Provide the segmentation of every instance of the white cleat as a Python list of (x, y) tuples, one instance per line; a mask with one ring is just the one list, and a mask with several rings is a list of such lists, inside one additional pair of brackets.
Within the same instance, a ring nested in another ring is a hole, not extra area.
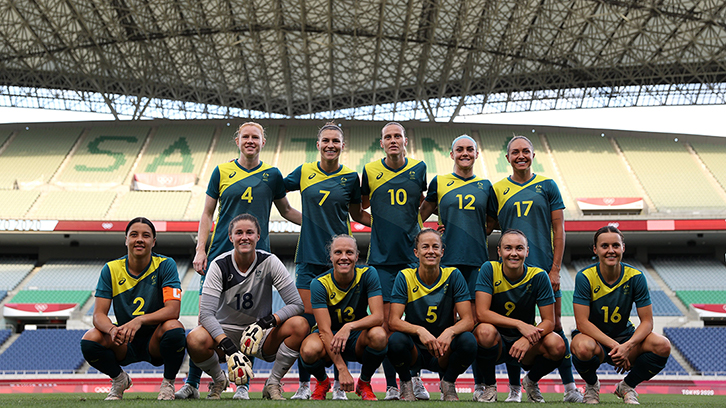
[(296, 400), (309, 400), (312, 394), (312, 393), (309, 382), (300, 382), (300, 385), (298, 389), (295, 393), (291, 398), (291, 399)]
[(509, 384), (509, 392), (508, 396), (505, 400), (505, 402), (517, 402), (517, 403), (521, 402), (522, 396), (522, 391), (521, 386), (517, 386)]
[(115, 378), (112, 379), (111, 389), (105, 400), (122, 400), (124, 391), (130, 388), (132, 384), (132, 382), (130, 378), (126, 372), (122, 370), (120, 374)]
[(414, 396), (419, 400), (430, 400), (430, 395), (425, 386), (420, 376), (416, 376), (412, 378)]
[(233, 397), (234, 400), (248, 400), (250, 399), (248, 385), (244, 384), (237, 387)]
[(180, 389), (180, 390), (175, 393), (175, 399), (200, 399), (200, 394), (198, 388), (186, 382)]
[(385, 400), (399, 400), (400, 398), (400, 393), (398, 388), (390, 386), (388, 386), (386, 391), (386, 395), (384, 399)]
[(346, 393), (346, 392), (341, 389), (339, 381), (335, 380), (334, 383), (332, 390), (332, 399), (335, 400), (348, 400)]
[(545, 401), (541, 393), (537, 382), (532, 382), (528, 376), (529, 375), (525, 375), (522, 381), (522, 386), (527, 394), (528, 402), (544, 403)]

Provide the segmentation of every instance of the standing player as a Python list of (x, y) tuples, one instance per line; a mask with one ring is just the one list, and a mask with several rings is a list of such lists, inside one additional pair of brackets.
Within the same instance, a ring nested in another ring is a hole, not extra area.
[[(431, 181), (426, 199), (421, 206), (421, 218), (424, 222), (438, 207), (439, 223), (445, 227), (443, 238), (446, 248), (442, 261), (443, 265), (459, 269), (467, 282), (471, 298), (472, 308), (474, 313), (475, 288), (479, 267), (488, 260), (487, 233), (491, 231), (494, 221), (492, 217), (496, 214), (495, 196), (490, 181), (476, 176), (474, 172), (474, 166), (479, 154), (476, 143), (470, 136), (462, 135), (453, 140), (450, 155), (454, 162), (454, 172), (446, 175), (438, 175)], [(475, 387), (473, 397), (476, 401), (484, 390), (481, 377), (474, 365)]]
[[(268, 231), (271, 206), (274, 203), (280, 214), (290, 221), (299, 225), (301, 221), (301, 213), (289, 206), (281, 173), (277, 168), (260, 161), (260, 152), (266, 142), (263, 126), (255, 122), (246, 122), (239, 127), (234, 140), (241, 154), (235, 160), (218, 165), (213, 172), (208, 185), (203, 213), (199, 224), (197, 245), (193, 265), (196, 272), (202, 275), (201, 285), (203, 285), (209, 261), (213, 260), (219, 255), (232, 249), (232, 244), (228, 237), (227, 226), (237, 214), (250, 213), (260, 221), (260, 239), (257, 244), (259, 249), (270, 252), (270, 248)], [(189, 372), (185, 385), (175, 394), (178, 399), (199, 398), (199, 385), (201, 378), (201, 371), (191, 361)], [(237, 388), (234, 399), (249, 399), (247, 384)], [(218, 214), (208, 251), (207, 246), (213, 214), (219, 202)]]
[[(316, 277), (328, 271), (329, 256), (321, 243), (328, 242), (334, 235), (351, 233), (349, 215), (356, 221), (370, 226), (370, 215), (361, 210), (360, 180), (356, 172), (340, 164), (340, 156), (345, 146), (343, 132), (341, 128), (333, 123), (328, 123), (319, 130), (316, 145), (320, 153), (320, 161), (303, 164), (297, 168), (284, 179), (285, 188), (289, 191), (300, 190), (302, 201), (302, 224), (295, 256), (296, 270), (296, 286), (305, 306), (305, 317), (312, 327), (315, 323), (310, 298), (310, 283)], [(291, 399), (309, 399), (311, 395), (309, 384), (310, 374), (300, 366), (300, 387)]]
[[(528, 238), (529, 248), (528, 264), (547, 271), (555, 297), (555, 323), (554, 332), (563, 338), (567, 351), (562, 364), (558, 369), (565, 388), (563, 402), (582, 402), (582, 395), (575, 385), (572, 373), (569, 344), (562, 328), (561, 317), (560, 269), (564, 252), (565, 238), (563, 211), (565, 207), (557, 185), (552, 179), (532, 173), (531, 168), (535, 154), (531, 141), (523, 136), (515, 136), (508, 142), (506, 158), (512, 167), (512, 175), (494, 184), (498, 211), (497, 216), (501, 230), (516, 229), (523, 231)], [(520, 369), (515, 366), (507, 366), (510, 376), (510, 396), (507, 401), (521, 401), (521, 387), (518, 386)]]
[[(81, 341), (81, 349), (84, 357), (93, 367), (112, 378), (112, 386), (106, 400), (121, 400), (125, 390), (132, 386), (130, 376), (120, 367), (139, 361), (147, 361), (156, 366), (164, 364), (164, 375), (158, 396), (158, 400), (174, 400), (174, 381), (184, 359), (185, 339), (184, 327), (179, 320), (181, 297), (181, 288), (175, 261), (171, 258), (153, 253), (152, 249), (156, 242), (155, 226), (146, 218), (136, 217), (127, 224), (125, 243), (129, 251), (126, 256), (107, 263), (102, 269), (95, 295), (95, 306), (93, 316), (94, 327), (85, 333)], [(112, 323), (107, 314), (112, 304), (119, 326)]]
[[(189, 333), (187, 341), (190, 358), (201, 369), (209, 374), (214, 380), (207, 399), (218, 399), (230, 383), (219, 365), (219, 358), (226, 354), (230, 380), (236, 380), (238, 386), (243, 385), (251, 374), (252, 364), (239, 350), (237, 345), (242, 343), (244, 353), (269, 362), (274, 360), (273, 368), (263, 390), (263, 399), (284, 400), (280, 381), (298, 357), (300, 346), (309, 329), (306, 320), (300, 316), (304, 308), (287, 269), (275, 255), (255, 248), (260, 236), (260, 226), (256, 218), (249, 214), (241, 214), (231, 221), (228, 230), (234, 249), (219, 256), (211, 263), (202, 291), (200, 306), (200, 325)], [(277, 289), (287, 305), (272, 314), (272, 286)]]
[[(482, 265), (478, 278), (476, 298), (477, 316), (480, 322), (474, 331), (479, 347), (477, 354), (478, 371), (483, 374), (485, 389), (476, 401), (485, 402), (497, 402), (497, 392), (495, 366), (504, 362), (516, 366), (518, 371), (520, 365), (530, 370), (523, 382), (529, 402), (544, 402), (538, 384), (539, 380), (559, 366), (565, 354), (564, 341), (551, 331), (554, 327), (554, 296), (547, 273), (542, 269), (525, 265), (525, 259), (528, 254), (527, 238), (522, 231), (509, 229), (501, 235), (497, 248), (501, 261), (489, 261)], [(542, 321), (535, 326), (535, 306), (539, 309)]]
[[(455, 385), (456, 379), (475, 361), (477, 348), (475, 336), (470, 332), (474, 326), (470, 297), (466, 282), (458, 269), (451, 267), (441, 267), (440, 262), (444, 251), (441, 236), (437, 231), (428, 228), (420, 231), (416, 236), (414, 253), (419, 260), (418, 268), (404, 269), (397, 275), (392, 294), (389, 328), (395, 332), (390, 336), (388, 357), (395, 367), (401, 381), (400, 400), (415, 401), (410, 370), (419, 370), (423, 368), (439, 373), (442, 379), (440, 385), (443, 401), (458, 401)], [(461, 320), (455, 321), (455, 313), (459, 315)]]
[[(624, 240), (621, 232), (613, 226), (604, 226), (595, 232), (593, 252), (598, 256), (598, 263), (584, 269), (577, 274), (573, 299), (577, 330), (573, 331), (572, 350), (575, 368), (586, 383), (584, 403), (599, 403), (600, 384), (596, 372), (603, 361), (613, 365), (619, 373), (630, 372), (616, 387), (615, 394), (629, 404), (638, 404), (638, 395), (635, 389), (637, 385), (652, 378), (665, 367), (671, 349), (669, 340), (653, 331), (652, 307), (646, 280), (642, 272), (622, 262), (622, 257), (625, 250)], [(634, 302), (636, 306), (640, 324), (636, 329), (629, 319)]]
[[(385, 158), (366, 164), (362, 176), (362, 200), (363, 208), (371, 207), (371, 238), (367, 262), (378, 272), (383, 297), (384, 327), (390, 335), (387, 324), (390, 309), (391, 292), (395, 278), (400, 270), (415, 267), (416, 259), (411, 250), (414, 238), (421, 228), (418, 210), (426, 187), (426, 166), (424, 162), (406, 157), (407, 140), (404, 127), (397, 122), (390, 122), (383, 127), (380, 144), (386, 154)], [(383, 363), (387, 385), (386, 400), (399, 399), (399, 393), (396, 381), (396, 371), (387, 359)], [(425, 388), (419, 387), (426, 393)]]
[(333, 270), (313, 280), (310, 287), (312, 307), (317, 323), (318, 333), (313, 333), (304, 340), (301, 350), (301, 358), (307, 370), (317, 378), (317, 384), (312, 395), (312, 400), (324, 400), (331, 385), (324, 368), (334, 363), (339, 372), (342, 392), (349, 392), (354, 390), (354, 382), (345, 362), (353, 360), (362, 363), (361, 374), (354, 391), (365, 400), (377, 400), (370, 383), (371, 378), (387, 354), (387, 335), (382, 326), (383, 320), (383, 304), (378, 276), (374, 268), (367, 266), (356, 266), (358, 251), (356, 239), (349, 235), (339, 235), (332, 238), (330, 245), (330, 259), (333, 265)]

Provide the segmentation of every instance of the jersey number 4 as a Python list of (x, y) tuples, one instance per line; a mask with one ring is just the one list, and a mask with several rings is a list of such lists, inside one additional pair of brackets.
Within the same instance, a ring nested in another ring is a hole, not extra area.
[(248, 204), (252, 202), (253, 201), (252, 188), (253, 187), (247, 187), (247, 188), (243, 193), (240, 198), (240, 199), (248, 202)]

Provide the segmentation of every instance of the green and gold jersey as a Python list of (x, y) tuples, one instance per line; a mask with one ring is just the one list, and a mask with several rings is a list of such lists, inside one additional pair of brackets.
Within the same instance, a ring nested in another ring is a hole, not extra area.
[(421, 281), (418, 274), (418, 268), (411, 268), (400, 271), (396, 278), (392, 292), (391, 303), (405, 304), (405, 320), (409, 323), (423, 327), (437, 338), (446, 328), (453, 326), (456, 322), (454, 314), (455, 310), (455, 304), (459, 302), (469, 302), (471, 297), (467, 284), (460, 271), (452, 267), (441, 267), (439, 280), (429, 287)]
[[(525, 273), (516, 281), (510, 281), (505, 275), (502, 268), (502, 263), (498, 261), (491, 261), (483, 264), (480, 269), (476, 287), (476, 291), (481, 291), (492, 295), (490, 310), (504, 316), (519, 320), (532, 325), (535, 325), (536, 306), (541, 307), (556, 303), (549, 278), (546, 272), (540, 268), (525, 265)], [(498, 331), (509, 337), (522, 337), (518, 329), (497, 327)]]
[(528, 182), (521, 184), (513, 182), (509, 176), (493, 185), (496, 196), (497, 217), (502, 230), (513, 229), (519, 229), (527, 236), (529, 248), (528, 264), (541, 268), (549, 273), (553, 262), (553, 233), (551, 212), (565, 208), (559, 189), (554, 181), (543, 176), (534, 174)]
[(352, 204), (357, 204), (361, 202), (360, 184), (358, 173), (342, 165), (334, 173), (326, 173), (319, 167), (319, 162), (302, 164), (284, 179), (285, 188), (289, 191), (300, 190), (302, 201), (302, 223), (295, 258), (295, 263), (305, 263), (321, 265), (327, 265), (329, 261), (329, 255), (326, 251), (326, 245), (334, 235), (351, 233), (348, 206)]
[(429, 185), (426, 201), (438, 203), (439, 222), (445, 226), (443, 237), (445, 248), (441, 264), (447, 266), (455, 266), (464, 265), (477, 267), (489, 259), (486, 235), (487, 222), (487, 215), (496, 217), (496, 209), (493, 189), (491, 184), (488, 180), (474, 176), (465, 180), (455, 174), (436, 175)]
[(310, 286), (312, 309), (328, 309), (331, 321), (331, 328), (334, 332), (340, 329), (346, 323), (358, 320), (368, 315), (369, 299), (375, 296), (382, 296), (380, 283), (377, 272), (373, 267), (362, 265), (355, 268), (356, 275), (352, 282), (345, 288), (340, 287), (334, 278), (332, 269), (312, 281)]
[[(137, 316), (155, 312), (163, 307), (165, 302), (171, 300), (181, 300), (181, 287), (176, 264), (172, 258), (152, 253), (151, 262), (140, 276), (134, 276), (128, 271), (127, 256), (108, 262), (102, 269), (97, 286), (95, 296), (101, 298), (112, 299), (112, 305), (118, 324), (123, 325)], [(139, 331), (139, 335), (150, 335), (155, 330), (155, 326), (143, 326)]]
[(369, 196), (372, 220), (371, 237), (367, 263), (374, 265), (389, 265), (408, 264), (417, 261), (413, 253), (413, 242), (422, 225), (419, 214), (420, 198), (422, 194), (426, 189), (426, 166), (424, 162), (407, 158), (404, 166), (395, 170), (388, 167), (383, 159), (366, 164), (362, 176), (361, 195)]
[(577, 273), (572, 303), (590, 306), (589, 320), (609, 337), (614, 338), (632, 333), (635, 329), (629, 319), (633, 304), (638, 308), (651, 305), (646, 279), (642, 272), (626, 264), (621, 263), (621, 275), (617, 281), (611, 285), (606, 284), (600, 272), (600, 264), (598, 263), (586, 268)]

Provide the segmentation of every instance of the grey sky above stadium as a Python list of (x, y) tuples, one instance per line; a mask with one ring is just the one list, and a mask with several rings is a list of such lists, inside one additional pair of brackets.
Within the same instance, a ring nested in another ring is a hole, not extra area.
[(460, 115), (578, 108), (726, 104), (726, 4), (721, 1), (626, 2), (613, 0), (475, 1), (460, 0), (360, 1), (219, 1), (199, 2), (119, 0), (40, 0), (32, 2), (8, 1), (0, 5), (0, 106), (38, 107), (111, 113), (115, 116), (184, 118), (217, 117), (268, 117), (448, 120)]

